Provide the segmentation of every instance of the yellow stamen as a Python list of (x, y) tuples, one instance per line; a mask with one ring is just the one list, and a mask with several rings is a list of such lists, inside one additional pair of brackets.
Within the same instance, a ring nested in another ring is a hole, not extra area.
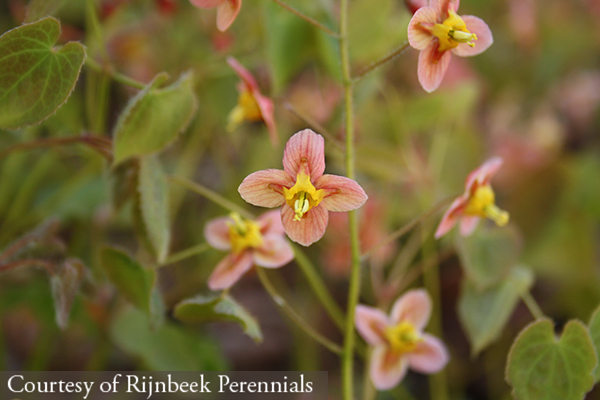
[(498, 208), (495, 204), (495, 195), (492, 189), (488, 184), (477, 188), (473, 195), (471, 197), (467, 206), (464, 211), (464, 214), (469, 215), (483, 217), (487, 217), (491, 219), (499, 226), (503, 226), (507, 224), (509, 220), (509, 213)]
[(247, 248), (257, 248), (261, 246), (263, 242), (263, 238), (258, 225), (256, 222), (242, 218), (239, 214), (234, 212), (229, 215), (234, 222), (228, 222), (229, 228), (229, 237), (233, 252), (238, 254)]
[(384, 335), (393, 351), (397, 353), (405, 353), (414, 351), (418, 343), (422, 342), (424, 340), (412, 323), (404, 321), (395, 326), (385, 328)]
[(432, 32), (439, 40), (438, 52), (443, 52), (457, 47), (461, 43), (465, 43), (472, 47), (476, 46), (473, 41), (477, 40), (477, 36), (466, 28), (466, 24), (461, 17), (457, 15), (454, 11), (450, 10), (448, 18), (441, 24), (435, 24)]
[(284, 196), (287, 203), (294, 210), (295, 214), (294, 220), (299, 222), (311, 208), (316, 206), (323, 200), (325, 192), (321, 189), (317, 190), (311, 182), (310, 177), (305, 171), (306, 165), (306, 160), (303, 160), (302, 164), (298, 173), (295, 185), (292, 188), (288, 189), (284, 187)]
[(255, 98), (250, 91), (245, 90), (240, 93), (236, 107), (229, 113), (228, 120), (227, 131), (234, 131), (242, 122), (246, 121), (253, 122), (262, 120), (262, 113)]

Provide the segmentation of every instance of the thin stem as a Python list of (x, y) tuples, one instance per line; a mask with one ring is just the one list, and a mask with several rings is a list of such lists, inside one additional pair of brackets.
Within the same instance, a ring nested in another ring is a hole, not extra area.
[(271, 0), (275, 3), (279, 5), (290, 12), (303, 19), (314, 26), (326, 33), (336, 38), (340, 38), (340, 34), (327, 27), (310, 17), (290, 6), (284, 2), (280, 0)]
[(361, 261), (363, 261), (370, 257), (382, 247), (395, 240), (399, 238), (410, 231), (417, 226), (421, 224), (434, 214), (440, 209), (449, 204), (456, 196), (451, 196), (439, 202), (430, 209), (424, 213), (420, 216), (414, 219), (400, 228), (389, 236), (384, 240), (377, 245), (361, 256)]
[(112, 158), (112, 145), (110, 139), (101, 137), (84, 134), (81, 136), (65, 137), (53, 138), (47, 138), (30, 141), (16, 144), (0, 151), (0, 158), (4, 157), (9, 154), (16, 151), (21, 151), (47, 147), (57, 146), (78, 143), (86, 144), (107, 158)]
[(281, 297), (269, 279), (264, 269), (259, 267), (260, 268), (256, 268), (257, 273), (262, 284), (275, 303), (282, 309), (291, 320), (299, 326), (302, 330), (316, 341), (334, 353), (338, 354), (342, 354), (342, 349), (336, 344), (320, 334), (307, 324), (305, 320), (289, 305), (283, 297)]
[(140, 90), (145, 88), (146, 84), (133, 79), (115, 71), (112, 67), (105, 65), (100, 64), (91, 57), (87, 57), (86, 60), (85, 65), (91, 69), (101, 74), (104, 74), (109, 76), (116, 81), (123, 84)]
[(207, 243), (203, 243), (198, 245), (194, 246), (176, 253), (166, 258), (163, 262), (157, 266), (160, 267), (176, 263), (189, 258), (201, 254), (211, 248)]
[(364, 76), (397, 57), (409, 47), (409, 43), (407, 42), (395, 49), (390, 53), (386, 56), (374, 62), (360, 71), (354, 75), (354, 82), (361, 80)]
[(21, 260), (1, 265), (0, 266), (0, 273), (4, 272), (21, 267), (30, 266), (39, 266), (45, 268), (50, 274), (54, 274), (55, 265), (50, 262), (44, 260), (38, 259), (24, 259), (26, 260)]
[(295, 259), (301, 270), (307, 279), (311, 287), (329, 315), (339, 328), (343, 330), (344, 326), (344, 318), (343, 313), (331, 295), (322, 279), (316, 271), (316, 269), (312, 263), (306, 255), (298, 246), (294, 246)]
[(322, 135), (331, 143), (337, 148), (343, 152), (345, 149), (344, 144), (340, 142), (337, 138), (324, 127), (319, 123), (303, 112), (299, 110), (292, 104), (284, 100), (283, 99), (280, 103), (283, 107), (285, 109), (294, 115), (316, 131)]
[(168, 176), (168, 181), (174, 182), (188, 189), (197, 193), (218, 205), (232, 212), (236, 212), (248, 219), (255, 219), (254, 215), (241, 207), (208, 188), (198, 183), (189, 180), (185, 178), (172, 175)]
[(536, 301), (533, 297), (530, 292), (527, 292), (523, 294), (522, 293), (521, 297), (527, 307), (532, 315), (536, 320), (544, 318), (545, 316), (543, 312)]

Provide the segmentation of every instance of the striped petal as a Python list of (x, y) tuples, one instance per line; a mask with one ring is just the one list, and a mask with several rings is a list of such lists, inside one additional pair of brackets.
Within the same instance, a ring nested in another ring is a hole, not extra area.
[(279, 136), (278, 136), (274, 118), (274, 109), (272, 100), (269, 98), (264, 96), (257, 91), (253, 93), (259, 107), (261, 114), (263, 120), (268, 130), (272, 145), (276, 147), (279, 143)]
[(281, 220), (280, 211), (278, 210), (272, 210), (264, 213), (258, 217), (256, 221), (259, 225), (260, 231), (263, 236), (275, 234), (282, 235), (285, 233)]
[(224, 31), (228, 29), (235, 19), (241, 7), (242, 1), (240, 0), (224, 0), (217, 10), (217, 27), (220, 31)]
[(388, 390), (393, 388), (399, 384), (407, 373), (408, 365), (408, 360), (400, 354), (392, 352), (390, 348), (386, 345), (375, 346), (372, 354), (370, 364), (370, 377), (376, 389), (381, 390)]
[(345, 177), (334, 175), (324, 174), (315, 181), (315, 188), (324, 190), (327, 193), (321, 203), (321, 205), (330, 211), (343, 212), (357, 209), (365, 203), (368, 197), (360, 185), (352, 179)]
[(238, 191), (243, 199), (249, 203), (258, 206), (271, 208), (280, 206), (285, 203), (283, 192), (283, 187), (291, 188), (295, 182), (284, 170), (270, 169), (255, 172), (246, 177), (240, 185)]
[(254, 263), (259, 266), (267, 268), (279, 268), (289, 263), (294, 257), (294, 253), (288, 241), (283, 236), (277, 235), (268, 235), (263, 237), (263, 243), (261, 247), (253, 251)]
[(384, 334), (385, 329), (388, 325), (388, 319), (384, 312), (375, 308), (358, 304), (356, 308), (355, 315), (355, 324), (358, 331), (367, 343), (373, 346), (385, 344), (386, 340)]
[(220, 217), (210, 221), (205, 225), (204, 234), (205, 238), (210, 245), (214, 248), (221, 250), (227, 250), (231, 249), (231, 245), (229, 233), (229, 227), (228, 222), (232, 220), (228, 217)]
[(473, 171), (469, 174), (466, 180), (466, 193), (470, 193), (473, 186), (476, 181), (479, 186), (488, 184), (496, 173), (499, 171), (504, 162), (503, 158), (499, 157), (492, 157), (486, 161), (479, 167)]
[(465, 23), (466, 26), (469, 31), (476, 34), (477, 38), (474, 42), (475, 46), (472, 47), (465, 43), (461, 43), (451, 51), (455, 54), (462, 57), (465, 57), (477, 55), (488, 49), (493, 43), (493, 37), (489, 26), (481, 19), (474, 16), (467, 15), (461, 17)]
[(437, 21), (437, 16), (436, 9), (432, 7), (422, 7), (416, 11), (409, 23), (408, 28), (408, 40), (410, 45), (417, 50), (424, 50), (434, 37), (431, 32), (432, 27)]
[(414, 289), (407, 292), (403, 295), (395, 302), (390, 315), (390, 322), (392, 325), (396, 325), (402, 322), (410, 322), (418, 331), (422, 331), (425, 327), (430, 318), (432, 305), (431, 300), (426, 290), (422, 289)]
[(454, 227), (458, 220), (462, 215), (462, 211), (466, 205), (467, 201), (465, 196), (461, 196), (455, 199), (442, 218), (435, 233), (435, 238), (438, 239), (446, 234)]
[(324, 140), (322, 136), (309, 129), (305, 129), (293, 135), (288, 141), (285, 147), (283, 159), (284, 170), (292, 177), (296, 177), (302, 162), (305, 161), (308, 167), (312, 183), (323, 174), (325, 169), (324, 146)]
[(322, 238), (325, 232), (328, 220), (328, 212), (324, 207), (318, 206), (311, 208), (300, 221), (294, 220), (295, 215), (294, 211), (290, 206), (283, 205), (281, 212), (282, 223), (286, 233), (292, 241), (296, 242), (304, 246), (308, 246)]
[(215, 269), (208, 280), (208, 287), (212, 290), (220, 290), (229, 288), (235, 284), (241, 277), (245, 273), (252, 267), (253, 263), (252, 253), (249, 251), (245, 251), (239, 254), (235, 254), (231, 253), (218, 263)]
[(440, 42), (436, 39), (431, 41), (429, 45), (420, 52), (418, 64), (418, 78), (421, 85), (425, 91), (432, 92), (438, 88), (444, 76), (450, 62), (452, 53), (448, 50), (440, 54), (437, 50)]
[(418, 343), (416, 349), (407, 355), (408, 362), (411, 369), (417, 372), (428, 374), (437, 373), (446, 366), (449, 360), (449, 356), (447, 348), (441, 340), (434, 336), (426, 333), (424, 333), (422, 342)]

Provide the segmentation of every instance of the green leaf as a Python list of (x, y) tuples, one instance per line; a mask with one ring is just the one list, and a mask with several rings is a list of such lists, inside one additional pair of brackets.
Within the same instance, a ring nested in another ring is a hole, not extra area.
[(520, 244), (517, 232), (509, 227), (503, 228), (495, 228), (489, 228), (479, 229), (476, 233), (467, 237), (463, 237), (457, 234), (456, 246), (461, 262), (463, 268), (468, 279), (476, 286), (479, 291), (498, 283), (507, 275), (516, 264), (520, 253)]
[[(589, 323), (589, 330), (594, 346), (596, 350), (596, 354), (599, 361), (600, 359), (600, 306), (593, 313)], [(596, 382), (600, 381), (600, 368), (596, 368), (594, 375)]]
[(56, 316), (56, 323), (61, 329), (65, 329), (68, 324), (69, 316), (75, 297), (79, 290), (84, 276), (84, 268), (83, 264), (80, 260), (69, 258), (60, 266), (59, 271), (50, 277), (52, 293), (54, 300)]
[(128, 353), (141, 359), (147, 369), (161, 371), (200, 371), (223, 370), (227, 368), (219, 352), (217, 344), (209, 338), (187, 330), (180, 326), (167, 322), (159, 327), (151, 329), (148, 317), (135, 309), (127, 309), (117, 315), (110, 330), (110, 334), (114, 343)]
[(178, 135), (186, 129), (196, 112), (197, 108), (197, 99), (193, 89), (193, 73), (186, 73), (176, 82), (172, 85), (163, 89), (156, 88), (166, 80), (166, 74), (160, 74), (137, 95), (130, 102), (118, 119), (113, 135), (114, 139), (114, 166), (133, 156), (143, 156), (158, 153), (177, 139)]
[(55, 18), (49, 17), (36, 22), (18, 27), (7, 32), (0, 37), (0, 128), (9, 129), (17, 129), (23, 126), (37, 124), (52, 115), (69, 97), (76, 83), (85, 58), (85, 49), (80, 43), (70, 42), (58, 49), (52, 47), (60, 35), (60, 24)]
[(100, 257), (101, 264), (109, 279), (122, 295), (132, 304), (141, 310), (149, 314), (150, 310), (151, 292), (154, 285), (155, 278), (155, 274), (153, 270), (146, 269), (124, 252), (115, 248), (107, 247), (102, 250)]
[(596, 354), (589, 334), (586, 328), (581, 322), (574, 320), (567, 323), (559, 340), (555, 335), (553, 321), (546, 319), (542, 319), (531, 324), (522, 331), (514, 342), (509, 354), (506, 371), (507, 382), (513, 387), (513, 395), (520, 400), (582, 400), (587, 392), (592, 389), (594, 382), (593, 372), (597, 362)]
[(227, 295), (225, 296), (213, 295), (203, 296), (201, 295), (194, 298), (185, 300), (176, 305), (174, 311), (175, 318), (187, 323), (203, 323), (210, 322), (229, 321), (239, 323), (243, 328), (245, 333), (249, 336), (256, 342), (262, 341), (262, 333), (259, 325), (256, 319), (231, 297)]
[(468, 280), (464, 279), (458, 306), (458, 312), (460, 320), (466, 332), (471, 344), (471, 352), (473, 357), (498, 338), (519, 301), (521, 295), (527, 292), (533, 284), (534, 278), (533, 272), (529, 269), (524, 267), (515, 267), (502, 282), (481, 292)]
[(138, 191), (139, 189), (141, 214), (148, 238), (152, 246), (153, 251), (159, 262), (163, 262), (168, 253), (170, 240), (169, 201), (168, 200), (168, 185), (166, 177), (158, 160), (154, 157), (147, 157), (140, 160), (139, 181)]

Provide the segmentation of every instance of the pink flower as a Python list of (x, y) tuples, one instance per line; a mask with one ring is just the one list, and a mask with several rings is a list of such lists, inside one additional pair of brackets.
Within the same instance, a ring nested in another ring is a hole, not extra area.
[(413, 14), (420, 8), (428, 5), (428, 0), (404, 0), (404, 2), (409, 11)]
[(355, 324), (358, 331), (367, 343), (374, 347), (370, 362), (370, 377), (375, 387), (379, 390), (388, 390), (399, 384), (405, 375), (409, 367), (415, 371), (427, 374), (436, 373), (445, 367), (449, 360), (449, 354), (443, 342), (435, 336), (422, 332), (430, 318), (431, 308), (431, 300), (425, 289), (409, 290), (395, 302), (388, 318), (381, 310), (363, 305), (358, 305), (355, 313)]
[(269, 132), (272, 144), (275, 145), (278, 143), (278, 138), (275, 125), (273, 111), (273, 104), (272, 100), (262, 95), (254, 78), (247, 69), (242, 66), (234, 57), (228, 57), (227, 62), (235, 71), (242, 80), (238, 86), (239, 96), (237, 105), (230, 113), (228, 118), (229, 120), (227, 128), (231, 132), (239, 125), (245, 121), (253, 122), (262, 121), (266, 124)]
[(421, 51), (418, 64), (418, 78), (422, 86), (427, 92), (431, 92), (438, 88), (448, 67), (451, 57), (451, 51), (459, 56), (474, 56), (486, 50), (493, 42), (492, 34), (486, 23), (478, 17), (472, 16), (460, 16), (456, 14), (459, 4), (459, 0), (429, 0), (429, 6), (418, 9), (413, 16), (408, 26), (408, 39), (411, 46), (416, 49)]
[(324, 145), (324, 138), (308, 128), (292, 136), (287, 143), (284, 151), (283, 162), (284, 170), (271, 169), (255, 172), (244, 179), (238, 190), (243, 199), (254, 205), (264, 207), (281, 207), (281, 217), (283, 226), (290, 239), (305, 246), (312, 244), (323, 236), (328, 222), (328, 211), (343, 212), (358, 208), (366, 201), (367, 196), (359, 184), (346, 177), (325, 174)]
[(199, 8), (217, 8), (217, 28), (221, 31), (226, 31), (235, 19), (242, 5), (242, 0), (189, 0), (193, 5)]
[(208, 280), (208, 285), (211, 290), (225, 289), (232, 286), (254, 265), (266, 268), (278, 268), (288, 263), (295, 257), (290, 245), (283, 235), (284, 231), (277, 211), (272, 211), (263, 214), (255, 221), (242, 218), (239, 214), (233, 213), (228, 217), (217, 218), (207, 223), (204, 231), (207, 242), (213, 247), (220, 250), (230, 250), (230, 254), (220, 261)]
[(495, 204), (495, 195), (490, 185), (490, 182), (492, 178), (503, 164), (503, 159), (499, 157), (495, 157), (488, 160), (478, 168), (470, 173), (466, 180), (466, 188), (464, 194), (454, 200), (454, 201), (444, 215), (435, 233), (435, 238), (438, 239), (452, 229), (459, 219), (461, 219), (460, 225), (461, 235), (466, 236), (471, 235), (477, 226), (479, 219), (487, 217), (495, 221), (498, 226), (503, 226), (507, 224), (509, 219), (509, 214), (505, 211), (499, 209)]

